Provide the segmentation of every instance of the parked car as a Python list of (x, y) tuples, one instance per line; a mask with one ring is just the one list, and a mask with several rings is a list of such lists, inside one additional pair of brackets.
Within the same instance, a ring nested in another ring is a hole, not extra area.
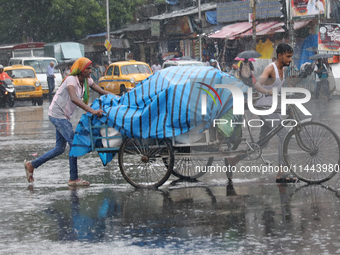
[(169, 67), (176, 66), (204, 66), (206, 65), (202, 62), (195, 60), (167, 60), (169, 61), (165, 61), (162, 66), (162, 69)]
[(41, 83), (38, 79), (36, 74), (34, 68), (30, 66), (16, 65), (11, 66), (4, 67), (4, 71), (13, 79), (13, 84), (15, 85), (16, 93), (15, 100), (31, 100), (33, 105), (43, 105), (43, 93)]
[(105, 75), (99, 79), (98, 85), (103, 89), (112, 93), (121, 95), (125, 92), (129, 91), (133, 88), (140, 82), (150, 76), (152, 73), (150, 66), (146, 63), (133, 60), (127, 61), (121, 61), (110, 64), (106, 71)]
[[(44, 94), (48, 94), (49, 92), (47, 81), (47, 66), (52, 62), (54, 62), (54, 67), (56, 67), (58, 63), (56, 59), (51, 57), (14, 57), (9, 60), (9, 65), (18, 65), (16, 64), (31, 66), (33, 67), (40, 82), (41, 82), (43, 91)], [(54, 93), (56, 92), (58, 88), (62, 81), (62, 76), (60, 70), (54, 68), (54, 75), (56, 76), (55, 81), (55, 88), (53, 92)]]

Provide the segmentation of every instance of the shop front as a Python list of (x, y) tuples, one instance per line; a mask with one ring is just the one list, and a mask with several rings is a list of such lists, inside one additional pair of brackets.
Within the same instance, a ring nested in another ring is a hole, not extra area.
[[(159, 54), (164, 60), (170, 56), (177, 57), (187, 57), (199, 59), (200, 55), (199, 38), (198, 33), (201, 28), (209, 27), (211, 25), (207, 21), (205, 13), (208, 11), (216, 10), (216, 4), (209, 3), (201, 5), (202, 20), (201, 24), (198, 20), (198, 8), (194, 6), (182, 9), (182, 10), (150, 17), (151, 21), (157, 25), (151, 28), (155, 30), (151, 33), (158, 33), (159, 39)], [(203, 45), (205, 41), (203, 38)]]

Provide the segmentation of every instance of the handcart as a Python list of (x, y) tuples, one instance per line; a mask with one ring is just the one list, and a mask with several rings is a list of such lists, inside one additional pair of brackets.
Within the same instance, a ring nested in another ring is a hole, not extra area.
[[(126, 181), (137, 188), (158, 188), (167, 181), (171, 174), (183, 179), (197, 179), (206, 173), (204, 167), (211, 166), (215, 157), (242, 156), (252, 160), (260, 158), (266, 163), (262, 156), (262, 146), (284, 127), (279, 125), (266, 135), (263, 139), (256, 141), (251, 133), (246, 115), (244, 115), (250, 141), (243, 138), (231, 140), (222, 136), (215, 127), (203, 131), (202, 136), (198, 141), (186, 143), (178, 143), (175, 137), (163, 139), (142, 139), (108, 135), (108, 125), (90, 126), (92, 151), (118, 154), (118, 158), (120, 170)], [(307, 119), (301, 119), (295, 105), (288, 105), (288, 113), (287, 122), (293, 122), (283, 142), (282, 154), (286, 167), (299, 179), (311, 184), (316, 184), (324, 182), (330, 179), (339, 171), (340, 163), (340, 140), (336, 133), (327, 125)], [(123, 142), (119, 147), (109, 147), (109, 139), (122, 138)], [(105, 129), (105, 135), (93, 136), (93, 129)], [(107, 142), (107, 146), (97, 146), (97, 140), (102, 140), (103, 143)], [(238, 149), (240, 143), (245, 143), (245, 149)]]

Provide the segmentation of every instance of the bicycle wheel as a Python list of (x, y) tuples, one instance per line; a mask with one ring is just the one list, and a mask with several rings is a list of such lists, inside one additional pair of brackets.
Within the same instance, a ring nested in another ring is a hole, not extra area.
[[(299, 179), (311, 184), (316, 184), (324, 182), (330, 179), (339, 171), (340, 155), (340, 142), (336, 133), (329, 127), (323, 123), (313, 122), (302, 123), (300, 130), (295, 134), (294, 130), (290, 131), (285, 138), (283, 145), (283, 156), (285, 163), (290, 169), (293, 174)], [(301, 148), (297, 141), (299, 137), (301, 138), (302, 144), (306, 148)]]
[[(179, 178), (186, 179), (196, 179), (202, 176), (206, 173), (206, 169), (205, 167), (211, 166), (213, 161), (214, 157), (202, 158), (197, 158), (187, 157), (177, 158), (175, 157), (174, 165), (172, 173), (177, 177)], [(199, 166), (199, 171), (195, 168)]]
[[(171, 174), (174, 161), (173, 151), (171, 145), (167, 140), (145, 139), (126, 138), (121, 146), (119, 153), (119, 166), (122, 174), (126, 181), (136, 188), (156, 188), (165, 183)], [(166, 167), (163, 163), (163, 158), (167, 159), (169, 163)]]
[[(211, 166), (213, 161), (214, 157), (191, 157), (190, 154), (190, 149), (189, 147), (185, 147), (183, 148), (179, 148), (178, 152), (181, 153), (187, 153), (190, 155), (186, 156), (176, 156), (176, 153), (175, 155), (174, 164), (172, 174), (181, 179), (196, 179), (202, 176), (206, 173), (206, 167)], [(164, 159), (164, 164), (168, 166), (167, 160), (168, 159)], [(196, 168), (199, 167), (199, 169)]]

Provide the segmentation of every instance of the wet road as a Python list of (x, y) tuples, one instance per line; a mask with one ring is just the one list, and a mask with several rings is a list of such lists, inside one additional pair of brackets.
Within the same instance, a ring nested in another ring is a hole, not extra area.
[[(40, 167), (34, 173), (35, 185), (27, 185), (23, 164), (24, 159), (31, 160), (41, 155), (55, 145), (55, 131), (48, 119), (48, 101), (44, 101), (43, 107), (31, 106), (29, 102), (20, 102), (13, 108), (0, 109), (0, 151), (1, 155), (0, 210), (0, 254), (63, 254), (71, 252), (78, 254), (216, 254), (340, 254), (340, 191), (340, 173), (323, 186), (317, 185), (307, 186), (302, 183), (283, 186), (274, 183), (275, 173), (260, 173), (234, 174), (234, 186), (227, 185), (225, 173), (206, 174), (196, 182), (190, 183), (177, 181), (173, 176), (158, 191), (136, 190), (125, 181), (120, 173), (116, 159), (107, 166), (103, 167), (97, 153), (89, 153), (78, 160), (80, 176), (92, 183), (89, 188), (70, 189), (67, 185), (68, 177), (68, 157), (66, 153)], [(328, 103), (324, 100), (317, 102), (313, 100), (308, 105), (314, 119), (329, 124), (340, 136), (340, 100), (334, 100)], [(276, 148), (278, 143), (275, 137), (264, 152), (266, 159), (277, 162)], [(75, 127), (82, 112), (77, 111), (72, 121)], [(240, 164), (260, 164), (259, 160)], [(214, 164), (223, 164), (222, 159), (217, 159)]]

